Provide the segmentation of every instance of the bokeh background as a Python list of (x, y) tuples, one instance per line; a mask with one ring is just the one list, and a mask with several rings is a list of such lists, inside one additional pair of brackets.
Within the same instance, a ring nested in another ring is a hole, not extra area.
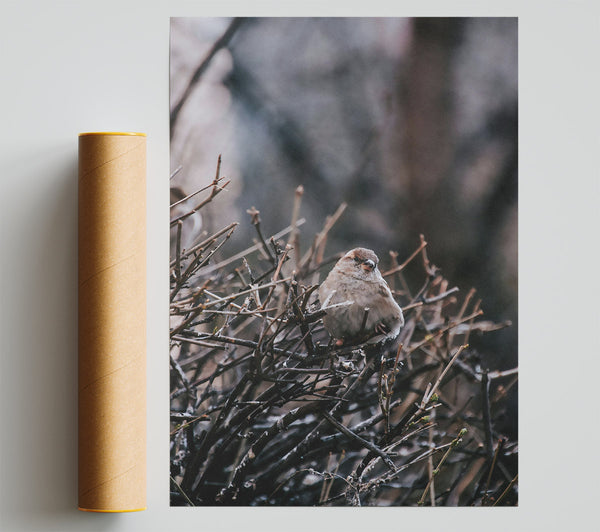
[[(517, 366), (518, 311), (517, 302), (518, 99), (518, 20), (514, 18), (175, 18), (171, 19), (170, 108), (171, 130), (171, 204), (206, 185), (214, 178), (218, 155), (222, 155), (222, 174), (232, 181), (216, 206), (210, 205), (187, 222), (187, 247), (204, 234), (238, 220), (240, 225), (228, 249), (245, 248), (255, 233), (246, 210), (253, 206), (259, 209), (265, 235), (273, 234), (289, 224), (296, 186), (305, 187), (301, 215), (307, 219), (301, 233), (311, 236), (322, 227), (325, 217), (345, 201), (348, 208), (328, 239), (328, 252), (337, 253), (359, 245), (374, 249), (383, 264), (389, 264), (388, 250), (398, 252), (400, 262), (418, 246), (420, 233), (425, 235), (430, 259), (463, 294), (475, 287), (487, 320), (510, 321), (512, 326), (473, 340), (471, 345), (481, 352), (482, 364), (500, 370)], [(515, 438), (517, 430), (517, 387), (510, 388), (510, 405), (503, 431)], [(181, 206), (193, 206), (194, 198)]]

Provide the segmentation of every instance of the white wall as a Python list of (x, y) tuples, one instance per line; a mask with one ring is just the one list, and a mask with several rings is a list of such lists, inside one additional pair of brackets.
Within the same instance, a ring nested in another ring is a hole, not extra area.
[[(315, 2), (290, 6), (274, 2), (97, 1), (93, 2), (4, 1), (0, 5), (0, 163), (1, 267), (0, 476), (0, 529), (4, 531), (171, 530), (372, 530), (384, 527), (407, 530), (519, 530), (585, 530), (596, 498), (597, 459), (584, 451), (598, 443), (596, 381), (598, 366), (598, 170), (598, 6), (593, 2), (530, 1), (525, 9), (519, 1), (477, 2), (428, 2), (426, 9), (417, 2), (327, 2), (326, 12)], [(399, 509), (332, 510), (316, 509), (169, 509), (168, 410), (168, 80), (169, 16), (250, 14), (458, 15), (520, 15), (521, 159), (520, 176), (521, 396), (521, 507), (492, 513), (462, 509), (439, 511)], [(148, 511), (119, 515), (80, 513), (76, 508), (76, 261), (77, 133), (95, 130), (130, 130), (148, 132)], [(552, 383), (565, 377), (573, 383), (573, 390), (555, 389)], [(581, 308), (580, 322), (570, 322), (568, 309)], [(537, 438), (549, 439), (556, 445), (539, 450)], [(593, 343), (584, 344), (583, 335), (595, 332)], [(577, 404), (564, 401), (577, 396)]]

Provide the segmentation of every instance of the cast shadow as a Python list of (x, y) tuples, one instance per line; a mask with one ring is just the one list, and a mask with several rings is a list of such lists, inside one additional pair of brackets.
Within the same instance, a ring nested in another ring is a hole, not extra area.
[(84, 513), (77, 511), (77, 140), (52, 149), (44, 147), (39, 153), (29, 153), (3, 163), (6, 172), (13, 172), (8, 188), (24, 192), (22, 197), (9, 198), (15, 205), (8, 235), (10, 255), (3, 263), (15, 286), (8, 285), (5, 291), (8, 323), (8, 338), (2, 340), (8, 351), (2, 355), (2, 409), (6, 414), (2, 431), (2, 492), (0, 499), (3, 530), (20, 530), (103, 529), (111, 526), (119, 516)]

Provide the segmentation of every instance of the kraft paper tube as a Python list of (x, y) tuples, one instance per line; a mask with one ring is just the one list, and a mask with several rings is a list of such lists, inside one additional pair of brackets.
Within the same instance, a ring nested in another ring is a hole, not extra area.
[(84, 133), (79, 136), (79, 377), (79, 473), (78, 504), (81, 511), (118, 512), (144, 510), (146, 505), (146, 157), (146, 135), (138, 133)]

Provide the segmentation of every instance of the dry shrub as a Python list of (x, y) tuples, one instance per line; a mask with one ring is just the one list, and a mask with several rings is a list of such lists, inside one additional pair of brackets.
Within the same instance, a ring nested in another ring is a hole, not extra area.
[[(229, 256), (225, 250), (237, 224), (233, 223), (184, 250), (181, 245), (186, 220), (214, 200), (225, 186), (218, 163), (216, 176), (208, 188), (176, 206), (198, 203), (172, 218), (170, 362), (171, 366), (171, 505), (515, 505), (517, 501), (517, 445), (495, 430), (495, 420), (506, 412), (506, 391), (517, 382), (517, 370), (500, 371), (483, 367), (476, 348), (477, 336), (508, 325), (485, 321), (472, 289), (462, 298), (429, 260), (423, 235), (415, 250), (403, 258), (391, 252), (382, 271), (404, 312), (406, 323), (396, 341), (381, 345), (336, 346), (323, 327), (321, 305), (316, 294), (320, 276), (324, 276), (341, 254), (325, 256), (327, 237), (346, 208), (344, 204), (328, 218), (305, 252), (300, 252), (302, 188), (297, 189), (291, 224), (272, 237), (266, 237), (257, 209), (247, 211), (257, 236), (242, 252)], [(409, 269), (422, 280), (416, 289), (407, 279)]]

